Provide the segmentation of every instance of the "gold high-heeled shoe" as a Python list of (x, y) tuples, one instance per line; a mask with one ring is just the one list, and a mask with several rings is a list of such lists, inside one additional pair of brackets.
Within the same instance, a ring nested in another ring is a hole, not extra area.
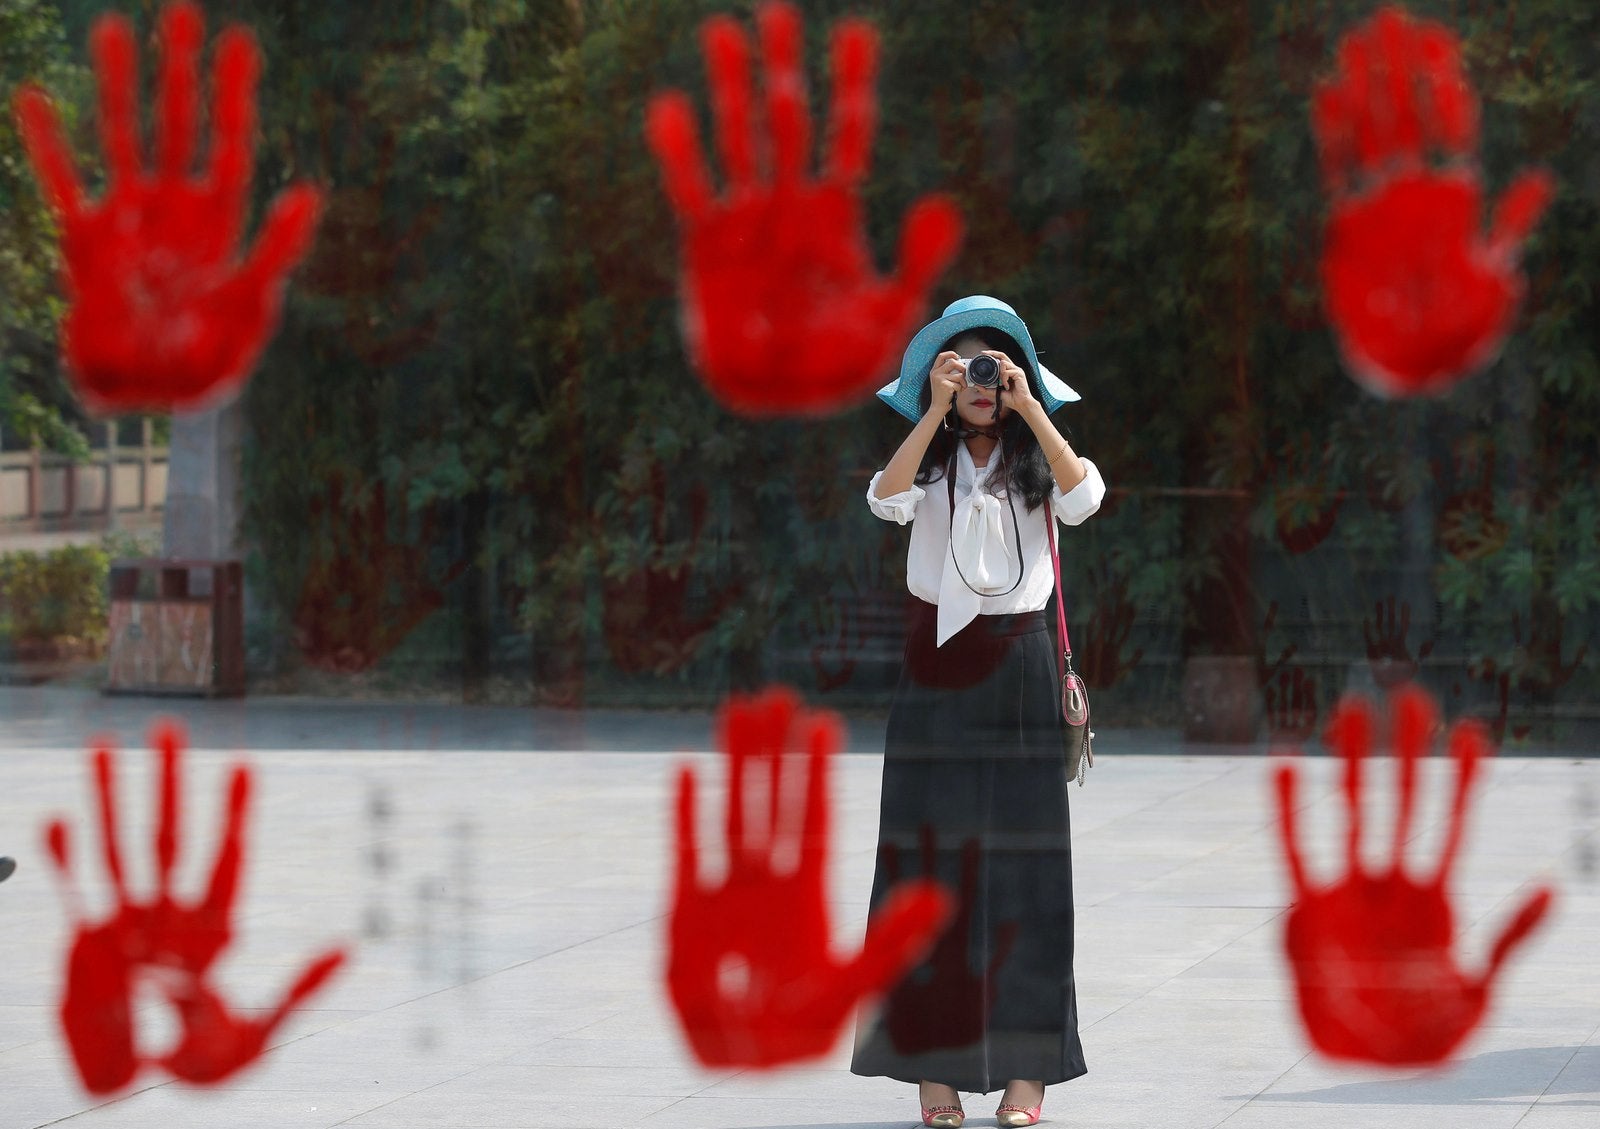
[[(960, 1104), (959, 1092), (957, 1093), (956, 1104), (950, 1105), (921, 1106), (922, 1121), (924, 1125), (933, 1129), (960, 1129), (964, 1122), (964, 1111)], [(919, 1106), (920, 1104), (920, 1085), (919, 1087)]]
[(1042, 1111), (1042, 1098), (1040, 1103), (1032, 1107), (1023, 1107), (1003, 1103), (996, 1111), (996, 1123), (1004, 1129), (1020, 1129), (1034, 1125), (1039, 1121)]

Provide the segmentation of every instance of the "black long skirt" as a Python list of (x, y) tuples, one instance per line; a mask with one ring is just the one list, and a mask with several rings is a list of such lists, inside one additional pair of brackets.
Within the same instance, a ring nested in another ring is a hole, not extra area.
[(958, 899), (958, 909), (927, 958), (858, 1021), (851, 1071), (855, 1074), (937, 1082), (968, 1092), (991, 1092), (1016, 1079), (1058, 1083), (1087, 1073), (1079, 1035), (1073, 966), (1074, 922), (1068, 793), (1062, 746), (1054, 634), (1046, 612), (978, 617), (942, 647), (936, 647), (936, 607), (916, 600), (911, 617), (904, 664), (889, 716), (884, 761), (877, 863), (870, 904), (875, 914), (901, 880), (933, 875)]

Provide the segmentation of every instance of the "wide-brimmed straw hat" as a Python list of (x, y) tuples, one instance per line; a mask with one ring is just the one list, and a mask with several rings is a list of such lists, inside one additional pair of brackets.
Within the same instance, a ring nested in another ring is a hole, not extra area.
[(898, 379), (878, 391), (877, 397), (914, 423), (922, 417), (920, 398), (934, 360), (942, 344), (967, 331), (982, 327), (997, 329), (1013, 338), (1024, 352), (1027, 365), (1046, 412), (1053, 412), (1065, 403), (1080, 400), (1079, 394), (1042, 365), (1026, 325), (1010, 305), (996, 298), (984, 295), (971, 295), (951, 303), (939, 318), (925, 326), (913, 337), (904, 354)]

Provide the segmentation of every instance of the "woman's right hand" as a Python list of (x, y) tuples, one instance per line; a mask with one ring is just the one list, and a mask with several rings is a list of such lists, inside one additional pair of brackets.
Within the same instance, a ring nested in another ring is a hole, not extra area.
[(930, 404), (921, 419), (904, 440), (878, 478), (873, 492), (878, 499), (885, 499), (910, 490), (914, 484), (920, 462), (945, 419), (955, 396), (965, 385), (965, 367), (958, 354), (952, 350), (939, 353), (930, 367), (929, 380)]
[(948, 411), (954, 398), (965, 385), (965, 367), (955, 351), (945, 351), (937, 355), (930, 369), (929, 384), (931, 395), (929, 413), (943, 418)]

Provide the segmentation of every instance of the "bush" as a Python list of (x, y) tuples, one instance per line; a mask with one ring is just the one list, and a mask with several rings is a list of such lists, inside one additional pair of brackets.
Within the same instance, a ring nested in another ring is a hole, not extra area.
[(107, 632), (109, 553), (100, 546), (72, 545), (43, 554), (27, 551), (0, 554), (0, 637), (20, 642), (66, 639), (82, 640), (97, 646), (104, 642)]

